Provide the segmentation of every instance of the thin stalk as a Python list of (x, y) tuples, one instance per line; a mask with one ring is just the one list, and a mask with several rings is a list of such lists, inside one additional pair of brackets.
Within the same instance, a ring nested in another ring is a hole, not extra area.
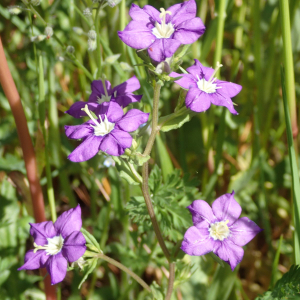
[[(217, 32), (216, 41), (216, 45), (214, 59), (214, 68), (217, 64), (217, 62), (221, 62), (222, 52), (223, 40), (224, 30), (224, 26), (226, 14), (225, 8), (226, 6), (226, 0), (220, 0), (219, 2), (218, 19)], [(220, 73), (220, 69), (216, 72), (215, 77), (218, 77)]]
[[(142, 191), (150, 218), (156, 235), (159, 243), (168, 261), (170, 261), (170, 255), (163, 238), (155, 215), (152, 203), (151, 198), (149, 194), (148, 177), (148, 162), (143, 164), (142, 171), (142, 176), (143, 180), (142, 185)], [(152, 130), (150, 136), (143, 154), (145, 156), (150, 154), (154, 143), (157, 131), (158, 117), (158, 107), (160, 94), (161, 84), (155, 82), (154, 93), (153, 105), (152, 118)]]
[(96, 54), (98, 66), (97, 74), (97, 78), (95, 79), (99, 79), (101, 74), (102, 68), (102, 58), (101, 51), (100, 32), (100, 21), (99, 17), (101, 8), (102, 2), (100, 2), (96, 11), (95, 20), (94, 20), (96, 35), (97, 43), (97, 47)]
[[(120, 4), (120, 31), (123, 31), (125, 27), (126, 23), (126, 15), (127, 17), (126, 8), (126, 0), (122, 0)], [(126, 44), (124, 43), (122, 43), (122, 57), (125, 61), (126, 57)]]
[(138, 282), (141, 286), (149, 292), (151, 293), (152, 292), (151, 289), (144, 280), (141, 279), (137, 274), (133, 272), (122, 264), (115, 260), (105, 255), (105, 254), (100, 253), (96, 255), (98, 256), (97, 257), (104, 260), (120, 269), (125, 272)]
[(94, 77), (93, 76), (83, 65), (73, 54), (69, 54), (68, 52), (69, 59), (70, 58), (75, 65), (84, 72), (87, 77), (92, 81), (94, 80)]
[(46, 113), (45, 98), (44, 75), (43, 58), (40, 54), (39, 59), (39, 105), (40, 123), (42, 130), (44, 138), (45, 144), (45, 163), (47, 182), (47, 192), (51, 215), (52, 221), (55, 222), (57, 217), (56, 213), (54, 192), (52, 182), (51, 169), (49, 157), (49, 143), (48, 134), (46, 126)]
[(289, 1), (283, 0), (279, 0), (280, 8), (280, 12), (282, 32), (283, 46), (284, 65), (285, 73), (285, 82), (286, 92), (291, 120), (294, 145), (296, 153), (296, 157), (298, 157), (297, 137), (298, 133), (297, 118), (296, 106), (295, 85), (294, 71), (293, 58), (291, 38), (291, 31), (289, 9)]
[(90, 21), (86, 18), (82, 12), (77, 6), (73, 1), (71, 5), (80, 16), (88, 25), (90, 28), (91, 26), (91, 25)]
[(143, 182), (143, 180), (140, 175), (136, 170), (132, 164), (128, 162), (128, 165), (132, 173), (137, 181), (141, 183)]
[(169, 279), (167, 292), (165, 300), (170, 300), (172, 295), (174, 282), (175, 278), (175, 262), (171, 262), (169, 265)]
[[(37, 172), (37, 167), (35, 154), (28, 128), (24, 110), (20, 98), (10, 71), (7, 62), (2, 44), (1, 37), (0, 39), (0, 83), (7, 98), (16, 123), (17, 131), (23, 154), (29, 185), (34, 216), (36, 222), (42, 222), (46, 221), (43, 195)], [(55, 287), (51, 286), (50, 275), (44, 278), (46, 299), (49, 300), (56, 300), (56, 294)], [(43, 269), (41, 270), (42, 276), (46, 275), (46, 271)]]

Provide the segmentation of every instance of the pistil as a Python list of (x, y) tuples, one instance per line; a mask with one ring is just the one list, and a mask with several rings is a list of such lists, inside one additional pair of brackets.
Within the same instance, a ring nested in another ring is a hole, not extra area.
[(161, 20), (161, 24), (160, 24), (157, 22), (155, 22), (155, 26), (152, 30), (152, 33), (158, 38), (168, 38), (173, 34), (174, 30), (172, 23), (170, 23), (166, 24), (166, 16), (167, 14), (171, 15), (172, 13), (171, 11), (167, 11), (163, 8), (159, 8), (161, 12), (159, 16)]
[(211, 224), (209, 229), (210, 235), (214, 240), (218, 240), (222, 241), (229, 236), (230, 232), (230, 230), (228, 226), (227, 225), (229, 221), (227, 220), (225, 221), (217, 222), (213, 224)]
[(61, 235), (51, 238), (47, 238), (48, 244), (47, 244), (43, 246), (37, 245), (35, 242), (34, 244), (35, 250), (34, 248), (34, 253), (35, 253), (39, 250), (45, 250), (47, 255), (55, 255), (60, 252), (63, 246), (64, 240)]

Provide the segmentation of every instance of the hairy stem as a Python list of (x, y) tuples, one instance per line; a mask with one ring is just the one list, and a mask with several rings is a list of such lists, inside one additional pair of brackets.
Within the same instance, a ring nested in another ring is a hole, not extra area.
[(171, 262), (169, 265), (169, 279), (167, 292), (165, 300), (170, 300), (172, 295), (174, 282), (175, 276), (175, 262)]
[(144, 280), (141, 279), (137, 274), (133, 272), (125, 266), (117, 261), (105, 255), (105, 254), (100, 253), (96, 255), (98, 256), (97, 257), (104, 260), (120, 269), (125, 272), (133, 278), (144, 288), (149, 292), (151, 293), (151, 289)]
[[(34, 215), (36, 222), (41, 222), (46, 221), (43, 195), (37, 172), (37, 167), (35, 154), (28, 128), (26, 119), (21, 100), (8, 66), (4, 52), (1, 39), (0, 37), (0, 83), (7, 98), (16, 124), (18, 135), (22, 149), (24, 158), (27, 175), (29, 183), (32, 203)], [(56, 298), (55, 286), (51, 286), (50, 277), (49, 275), (44, 279), (45, 285), (46, 300), (55, 300)], [(44, 268), (41, 272), (43, 277), (46, 273)]]

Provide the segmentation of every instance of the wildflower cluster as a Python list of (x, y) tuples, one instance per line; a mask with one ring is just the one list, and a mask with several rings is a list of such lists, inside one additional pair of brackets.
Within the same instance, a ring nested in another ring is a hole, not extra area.
[[(105, 157), (106, 165), (120, 167), (120, 175), (130, 183), (141, 185), (145, 203), (143, 207), (149, 215), (160, 244), (166, 257), (171, 260), (169, 251), (164, 243), (155, 215), (151, 198), (155, 193), (155, 187), (151, 196), (149, 194), (148, 162), (156, 135), (171, 120), (180, 120), (171, 124), (168, 130), (180, 127), (184, 123), (182, 119), (187, 120), (186, 116), (206, 111), (212, 104), (225, 107), (234, 115), (238, 114), (231, 99), (241, 91), (242, 87), (237, 84), (216, 79), (216, 74), (222, 66), (219, 62), (215, 69), (204, 66), (195, 58), (195, 65), (188, 67), (185, 73), (177, 73), (185, 47), (194, 42), (206, 31), (200, 18), (196, 16), (196, 0), (190, 0), (183, 3), (176, 4), (166, 9), (160, 7), (160, 12), (152, 6), (147, 5), (142, 8), (133, 3), (128, 13), (132, 19), (123, 31), (119, 31), (118, 35), (125, 44), (137, 50), (137, 54), (141, 57), (154, 89), (154, 101), (152, 115), (152, 128), (143, 154), (136, 151), (142, 142), (137, 143), (131, 134), (148, 122), (149, 114), (132, 106), (141, 107), (142, 95), (133, 94), (141, 87), (138, 79), (134, 76), (113, 88), (103, 73), (102, 75), (91, 83), (91, 93), (87, 102), (81, 101), (76, 102), (65, 112), (75, 118), (90, 118), (81, 124), (65, 126), (65, 134), (69, 139), (82, 140), (67, 158), (73, 162), (84, 162), (99, 154)], [(244, 252), (242, 247), (255, 237), (261, 230), (255, 223), (246, 217), (239, 218), (242, 208), (236, 201), (233, 193), (224, 195), (215, 200), (211, 207), (203, 200), (195, 200), (188, 207), (192, 215), (193, 225), (185, 232), (181, 247), (186, 254), (199, 256), (212, 252), (229, 264), (232, 270), (241, 262)], [(31, 225), (31, 235), (35, 238), (34, 249), (26, 254), (25, 263), (20, 269), (32, 269), (46, 267), (51, 276), (53, 285), (65, 277), (68, 262), (72, 263), (78, 260), (78, 265), (84, 266), (83, 256), (86, 250), (86, 239), (80, 231), (81, 225), (80, 206), (62, 214), (54, 224), (47, 222)], [(158, 105), (160, 88), (168, 81), (173, 81), (187, 91), (185, 98), (185, 107), (177, 107), (173, 114), (163, 117), (158, 121)], [(97, 32), (90, 29), (89, 34), (88, 50), (96, 50)], [(91, 263), (97, 265), (93, 259), (105, 257), (95, 242), (92, 248), (97, 254), (88, 253)], [(141, 134), (147, 137), (147, 124)], [(139, 165), (143, 167), (142, 178), (138, 171)], [(177, 205), (178, 199), (172, 198), (172, 205)], [(139, 201), (129, 203), (133, 206), (141, 205)], [(89, 245), (93, 244), (93, 238), (89, 237)], [(47, 35), (52, 35), (50, 26)], [(165, 216), (170, 223), (171, 216)], [(168, 212), (172, 213), (172, 208), (168, 207)], [(144, 287), (144, 283), (138, 280)]]

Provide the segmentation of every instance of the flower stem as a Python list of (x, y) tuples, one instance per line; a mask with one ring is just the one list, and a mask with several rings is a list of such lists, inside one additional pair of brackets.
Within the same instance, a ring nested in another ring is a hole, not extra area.
[[(142, 191), (150, 218), (156, 235), (159, 243), (168, 261), (170, 262), (170, 255), (163, 238), (155, 215), (152, 203), (151, 198), (149, 194), (148, 177), (148, 161), (143, 164), (142, 171), (142, 176), (143, 180), (142, 185)], [(152, 130), (150, 136), (143, 154), (145, 156), (150, 154), (154, 143), (157, 131), (158, 117), (158, 107), (160, 94), (161, 84), (155, 82), (154, 93), (153, 105), (152, 120)]]
[[(17, 90), (6, 60), (1, 39), (0, 37), (0, 83), (7, 98), (16, 124), (19, 140), (22, 148), (25, 164), (28, 179), (30, 188), (31, 199), (33, 208), (34, 216), (37, 223), (46, 221), (44, 203), (43, 195), (38, 176), (37, 169), (36, 159), (34, 150), (29, 132), (25, 115), (18, 91)], [(55, 286), (51, 286), (50, 277), (48, 276), (44, 279), (45, 285), (46, 300), (55, 300), (56, 298)], [(43, 276), (46, 275), (44, 271)]]
[[(97, 49), (96, 53), (97, 59), (98, 64), (97, 77), (96, 79), (100, 78), (100, 76), (102, 68), (102, 60), (101, 51), (100, 34), (100, 22), (99, 17), (102, 4), (102, 2), (100, 2), (96, 11), (95, 19), (94, 21), (96, 32)], [(105, 90), (105, 85), (104, 88)]]
[(174, 282), (175, 276), (175, 262), (171, 262), (169, 265), (169, 279), (167, 292), (165, 300), (170, 300), (172, 295)]
[(100, 253), (96, 255), (98, 256), (97, 257), (104, 260), (113, 265), (117, 267), (125, 272), (133, 278), (144, 288), (149, 292), (151, 293), (151, 289), (144, 280), (141, 279), (137, 274), (133, 272), (125, 266), (117, 261), (105, 255), (105, 254)]

